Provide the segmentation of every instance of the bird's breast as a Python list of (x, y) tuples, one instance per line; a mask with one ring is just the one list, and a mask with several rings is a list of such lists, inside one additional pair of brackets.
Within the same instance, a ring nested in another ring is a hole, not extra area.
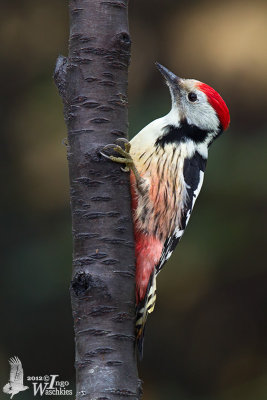
[(145, 190), (142, 195), (136, 187), (134, 175), (131, 176), (133, 196), (135, 200), (134, 215), (133, 215), (136, 228), (140, 231), (147, 234), (152, 235), (164, 242), (173, 232), (176, 227), (179, 226), (182, 213), (186, 199), (186, 185), (183, 177), (184, 155), (182, 149), (178, 146), (168, 145), (163, 148), (159, 146), (151, 149), (145, 149), (141, 152), (131, 152), (132, 157), (139, 173), (144, 180), (145, 184)]

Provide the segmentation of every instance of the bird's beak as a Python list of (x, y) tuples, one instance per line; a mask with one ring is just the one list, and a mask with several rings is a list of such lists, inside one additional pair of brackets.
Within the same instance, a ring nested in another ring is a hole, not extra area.
[(164, 77), (169, 88), (172, 101), (172, 106), (177, 105), (180, 103), (181, 94), (181, 90), (183, 79), (177, 76), (165, 67), (158, 63), (156, 63), (156, 65), (158, 69)]
[(182, 79), (177, 76), (165, 67), (160, 64), (157, 62), (156, 61), (156, 65), (158, 69), (165, 79), (168, 85), (173, 92), (176, 92), (178, 89), (179, 91), (179, 86), (182, 80)]

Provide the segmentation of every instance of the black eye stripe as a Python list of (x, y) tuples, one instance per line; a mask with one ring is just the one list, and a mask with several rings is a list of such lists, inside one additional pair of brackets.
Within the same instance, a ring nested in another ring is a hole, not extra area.
[(194, 102), (197, 100), (197, 94), (193, 92), (190, 92), (188, 95), (188, 97), (189, 101)]

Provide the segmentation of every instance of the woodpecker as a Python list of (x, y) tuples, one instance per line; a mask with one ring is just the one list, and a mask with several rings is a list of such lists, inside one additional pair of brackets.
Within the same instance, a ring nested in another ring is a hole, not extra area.
[(202, 186), (208, 155), (208, 150), (213, 141), (228, 128), (230, 121), (229, 111), (222, 97), (211, 87), (197, 80), (180, 78), (160, 64), (156, 62), (157, 67), (165, 79), (170, 92), (172, 107), (168, 114), (148, 124), (129, 142), (125, 139), (117, 139), (123, 145), (113, 144), (104, 147), (104, 151), (112, 149), (121, 156), (113, 156), (101, 151), (102, 155), (111, 160), (125, 165), (124, 171), (130, 171), (130, 175), (135, 242), (136, 268), (136, 303), (137, 307), (136, 328), (137, 347), (142, 358), (145, 326), (148, 314), (153, 311), (156, 299), (156, 278), (183, 235), (193, 208)]

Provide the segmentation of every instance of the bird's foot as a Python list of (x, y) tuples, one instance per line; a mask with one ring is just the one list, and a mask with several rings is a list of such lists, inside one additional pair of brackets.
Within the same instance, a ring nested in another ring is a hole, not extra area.
[[(100, 154), (104, 157), (114, 162), (125, 164), (125, 167), (121, 167), (122, 172), (128, 172), (132, 170), (135, 176), (136, 180), (136, 182), (140, 184), (143, 180), (138, 172), (133, 160), (130, 154), (131, 145), (129, 141), (127, 139), (123, 138), (119, 138), (115, 141), (118, 142), (122, 142), (124, 145), (124, 149), (118, 144), (109, 144), (103, 147), (102, 151), (100, 151)], [(123, 157), (116, 157), (112, 155), (108, 155), (103, 152), (109, 150), (113, 150), (121, 155)]]

